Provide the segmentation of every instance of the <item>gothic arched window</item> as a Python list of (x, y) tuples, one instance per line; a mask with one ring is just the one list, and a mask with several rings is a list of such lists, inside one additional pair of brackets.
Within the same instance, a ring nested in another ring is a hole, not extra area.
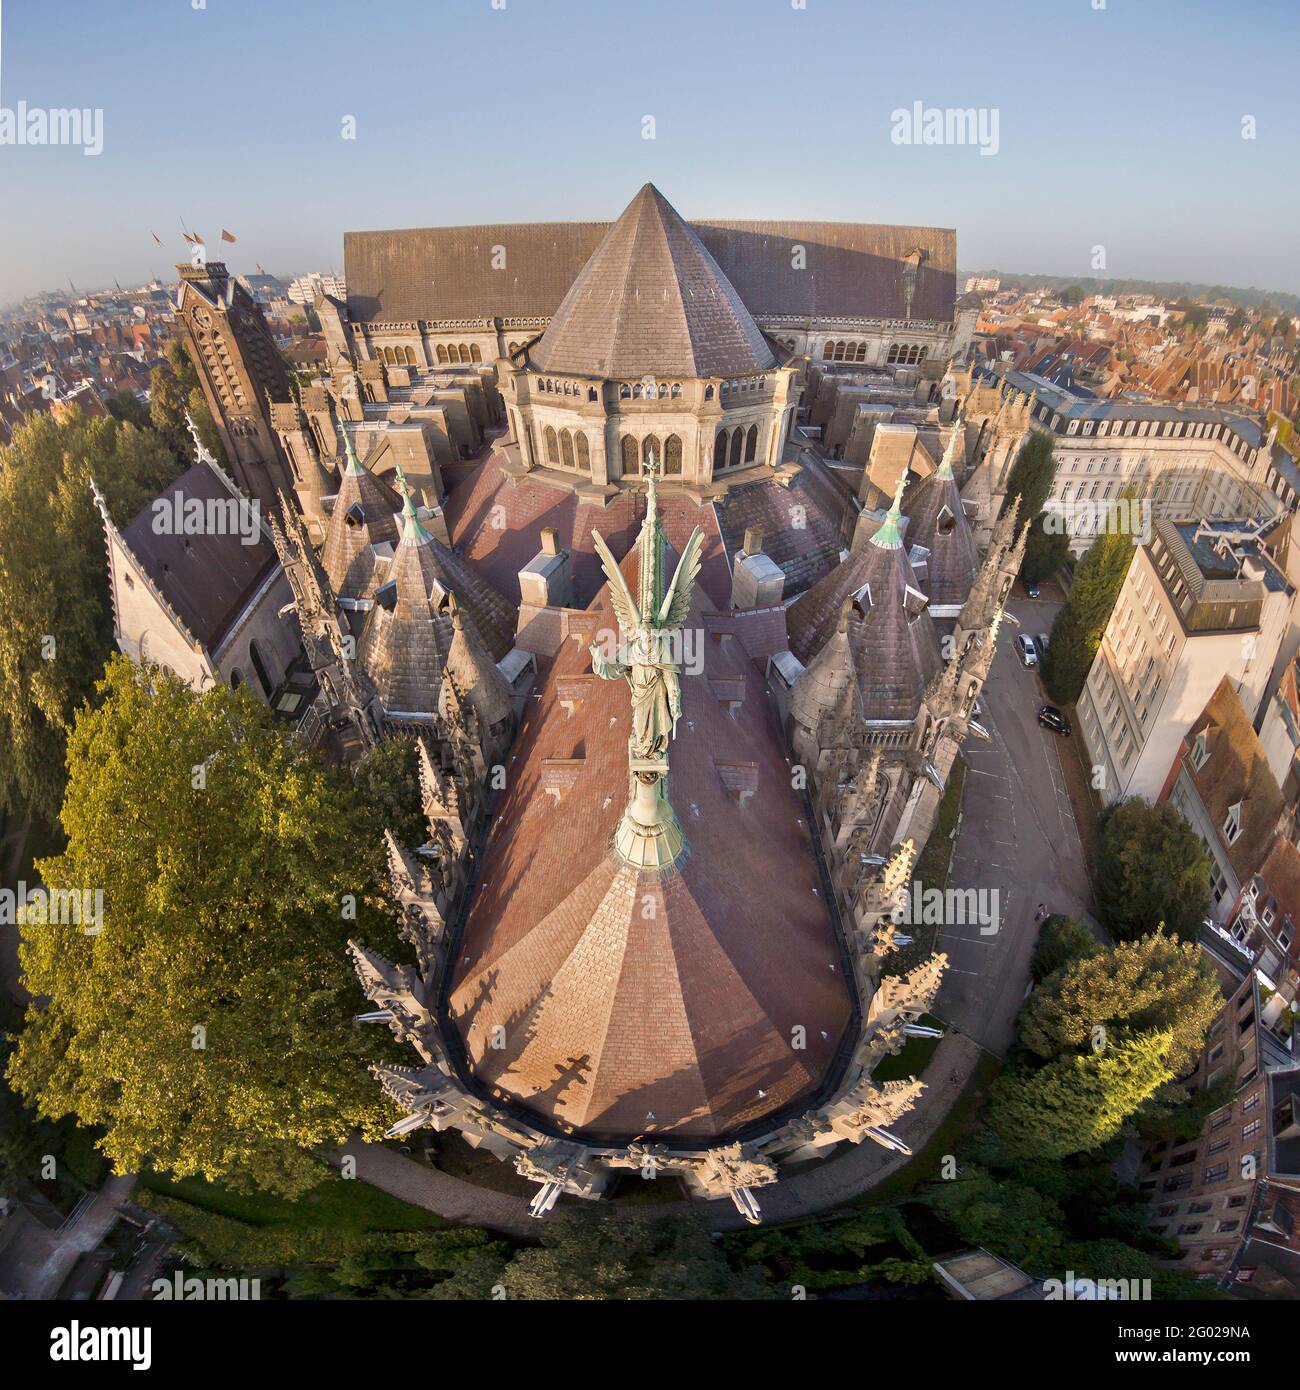
[(572, 469), (576, 467), (573, 449), (573, 442), (571, 432), (566, 429), (560, 434), (560, 441), (563, 465), (568, 469)]
[(585, 433), (579, 432), (576, 436), (576, 444), (577, 466), (580, 471), (590, 472), (590, 459), (588, 439)]
[(751, 425), (747, 433), (746, 438), (744, 461), (750, 463), (755, 462), (758, 438), (758, 425)]
[(729, 463), (729, 467), (735, 468), (740, 466), (744, 436), (743, 428), (738, 428), (732, 433)]
[(482, 362), (481, 350), (478, 344), (476, 343), (471, 345), (470, 352), (470, 360), (473, 362)]
[(548, 462), (558, 466), (559, 461), (556, 430), (548, 425), (545, 430), (545, 440), (546, 454)]
[(638, 463), (639, 455), (637, 442), (632, 435), (623, 435), (621, 442), (622, 466), (622, 476), (627, 477), (635, 476), (639, 471)]
[(713, 468), (715, 473), (724, 470), (727, 466), (728, 433), (724, 430), (720, 430), (716, 433), (713, 457)]
[(681, 475), (683, 470), (683, 450), (681, 438), (674, 433), (665, 440), (664, 449), (664, 475)]
[(663, 464), (663, 453), (658, 438), (653, 435), (647, 435), (642, 442), (642, 460), (648, 462), (652, 454), (658, 463)]
[(447, 346), (442, 343), (438, 343), (436, 348), (437, 360), (440, 364), (446, 364), (448, 360)]

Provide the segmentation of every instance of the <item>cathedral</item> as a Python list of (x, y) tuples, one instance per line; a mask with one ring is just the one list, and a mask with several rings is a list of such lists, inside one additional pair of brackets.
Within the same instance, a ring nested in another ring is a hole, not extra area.
[[(939, 954), (899, 967), (901, 903), (964, 740), (984, 736), (977, 707), (1025, 540), (1004, 500), (1006, 469), (1028, 426), (1024, 401), (978, 401), (965, 360), (973, 315), (955, 295), (955, 235), (943, 229), (826, 223), (687, 221), (649, 184), (613, 223), (507, 225), (348, 234), (346, 300), (321, 304), (330, 367), (299, 399), (280, 387), (262, 355), (262, 331), (219, 267), (184, 276), (178, 312), (240, 489), (267, 505), (268, 571), (246, 558), (225, 603), (237, 611), (271, 572), (291, 597), (276, 610), (311, 693), (297, 732), (345, 762), (394, 737), (415, 741), (429, 837), (418, 846), (388, 836), (388, 859), (411, 961), (391, 963), (358, 940), (351, 950), (370, 1013), (413, 1049), (411, 1065), (374, 1068), (405, 1117), (391, 1131), (454, 1130), (537, 1184), (533, 1212), (610, 1192), (622, 1174), (677, 1177), (696, 1196), (731, 1200), (748, 1221), (760, 1220), (763, 1189), (795, 1165), (865, 1141), (907, 1152), (891, 1127), (925, 1089), (919, 1080), (876, 1082), (872, 1070), (924, 1027), (946, 963)], [(118, 644), (147, 660), (138, 600)], [(164, 566), (145, 591), (162, 620), (173, 603)]]

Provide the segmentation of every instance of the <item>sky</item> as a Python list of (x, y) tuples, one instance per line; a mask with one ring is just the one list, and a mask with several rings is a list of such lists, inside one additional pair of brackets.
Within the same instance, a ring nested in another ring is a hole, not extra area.
[[(1300, 89), (1288, 69), (1300, 47), (1297, 0), (714, 0), (93, 0), (0, 0), (0, 142), (6, 107), (102, 109), (103, 150), (0, 143), (0, 305), (42, 288), (139, 283), (186, 258), (182, 222), (214, 244), (223, 226), (238, 238), (220, 251), (234, 272), (342, 268), (344, 230), (503, 221), (612, 220), (648, 179), (688, 218), (804, 218), (956, 227), (960, 268), (1231, 283), (1300, 293)], [(899, 143), (895, 112), (917, 104), (997, 112), (997, 153), (971, 145)]]

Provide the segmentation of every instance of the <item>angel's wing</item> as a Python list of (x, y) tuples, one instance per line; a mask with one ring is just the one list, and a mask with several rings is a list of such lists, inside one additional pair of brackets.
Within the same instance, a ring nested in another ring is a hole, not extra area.
[(688, 615), (695, 581), (701, 567), (702, 532), (697, 526), (685, 546), (670, 585), (659, 612), (657, 626), (664, 629), (672, 629), (680, 626)]
[(630, 635), (641, 625), (641, 617), (616, 560), (599, 533), (593, 530), (592, 534), (594, 543), (610, 586), (611, 598), (620, 627), (624, 633)]

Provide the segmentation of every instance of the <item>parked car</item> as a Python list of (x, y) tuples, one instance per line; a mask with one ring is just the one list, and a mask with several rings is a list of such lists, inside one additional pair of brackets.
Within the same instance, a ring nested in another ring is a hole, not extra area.
[(1035, 642), (1040, 658), (1046, 654), (1049, 644), (1049, 638), (1047, 634), (1039, 633), (1035, 637)]
[(1072, 731), (1069, 719), (1057, 708), (1046, 704), (1038, 711), (1038, 721), (1040, 725), (1064, 736), (1070, 736)]
[(1015, 640), (1016, 650), (1023, 666), (1027, 669), (1035, 668), (1038, 663), (1038, 655), (1033, 638), (1025, 634), (1018, 634)]
[(1026, 582), (1024, 586), (1027, 596), (1031, 599), (1037, 599), (1040, 595), (1040, 586), (1035, 582)]

